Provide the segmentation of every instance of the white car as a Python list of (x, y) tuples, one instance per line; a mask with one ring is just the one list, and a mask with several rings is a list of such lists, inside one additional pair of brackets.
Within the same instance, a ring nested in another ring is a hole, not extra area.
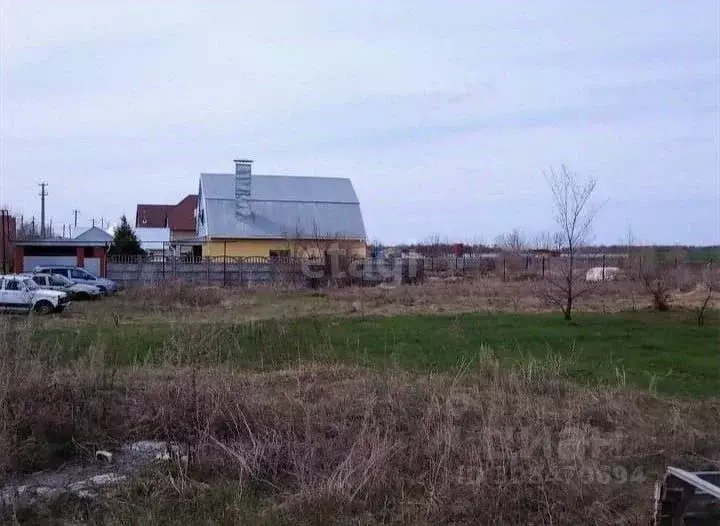
[(55, 275), (42, 273), (32, 275), (31, 278), (41, 289), (48, 289), (66, 293), (70, 298), (75, 300), (90, 299), (98, 299), (103, 295), (101, 290), (95, 286), (75, 282), (61, 275)]
[(49, 314), (53, 312), (61, 312), (71, 303), (67, 293), (50, 290), (40, 289), (36, 283), (28, 276), (22, 275), (0, 275), (0, 309), (12, 312), (35, 312), (39, 314)]

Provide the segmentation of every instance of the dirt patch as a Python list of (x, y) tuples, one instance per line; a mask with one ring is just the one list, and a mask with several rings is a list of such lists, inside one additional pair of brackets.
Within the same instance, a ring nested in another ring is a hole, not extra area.
[(183, 454), (183, 447), (161, 441), (140, 441), (122, 446), (115, 452), (99, 450), (93, 455), (77, 455), (69, 462), (53, 470), (44, 470), (14, 477), (0, 488), (0, 509), (15, 509), (39, 505), (66, 495), (88, 498), (96, 497), (105, 489), (128, 481), (154, 462), (176, 461), (187, 465), (187, 455)]

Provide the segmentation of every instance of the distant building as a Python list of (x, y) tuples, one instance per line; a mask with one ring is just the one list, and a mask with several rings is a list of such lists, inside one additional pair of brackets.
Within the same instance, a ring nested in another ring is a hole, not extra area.
[(219, 174), (202, 173), (200, 177), (196, 218), (197, 245), (203, 256), (229, 256), (233, 257), (260, 256), (265, 257), (311, 251), (323, 251), (335, 244), (348, 252), (362, 257), (366, 256), (366, 233), (359, 201), (351, 181), (346, 178), (334, 178), (258, 175), (251, 174), (252, 161), (238, 160), (235, 164), (235, 173)]
[(198, 195), (188, 195), (175, 205), (155, 204), (138, 204), (136, 210), (135, 229), (168, 229), (170, 234), (170, 241), (193, 239), (196, 235), (196, 220), (195, 216), (198, 200)]
[(97, 276), (105, 277), (107, 267), (107, 252), (110, 247), (110, 242), (93, 240), (61, 239), (34, 239), (14, 242), (14, 272), (20, 273), (25, 272), (31, 272), (35, 266), (58, 265), (70, 265), (82, 267)]
[(72, 239), (57, 238), (53, 239), (33, 239), (17, 241), (14, 243), (13, 262), (15, 272), (31, 272), (35, 266), (58, 265), (71, 265), (83, 267), (93, 274), (103, 277), (106, 275), (107, 263), (107, 253), (112, 243), (113, 237), (106, 231), (98, 227), (75, 227), (70, 233), (75, 235)]
[(136, 236), (140, 242), (141, 247), (147, 254), (158, 253), (167, 253), (169, 254), (172, 249), (171, 244), (171, 230), (168, 228), (146, 228), (140, 227), (135, 229)]

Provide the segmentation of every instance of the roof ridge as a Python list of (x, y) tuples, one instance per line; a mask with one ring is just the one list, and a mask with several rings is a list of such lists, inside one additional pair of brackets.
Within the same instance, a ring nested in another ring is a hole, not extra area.
[[(282, 202), (305, 203), (316, 203), (339, 204), (358, 204), (360, 203), (359, 199), (352, 200), (340, 200), (302, 199), (263, 199), (250, 197), (248, 200), (252, 202)], [(204, 199), (208, 200), (231, 201), (235, 201), (236, 197), (219, 197), (209, 196)]]
[[(300, 179), (301, 178), (310, 179), (333, 180), (340, 180), (351, 181), (351, 178), (347, 177), (331, 176), (317, 176), (299, 175), (277, 174), (257, 174), (253, 173), (250, 177), (280, 177)], [(236, 175), (233, 173), (210, 173), (204, 172), (199, 175), (203, 176), (207, 175), (214, 176), (222, 176), (233, 177)]]

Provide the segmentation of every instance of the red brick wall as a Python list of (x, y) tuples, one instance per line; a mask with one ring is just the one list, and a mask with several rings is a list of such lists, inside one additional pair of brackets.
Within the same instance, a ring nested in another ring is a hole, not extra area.
[(10, 272), (13, 262), (13, 246), (12, 244), (15, 238), (16, 230), (16, 219), (8, 214), (7, 211), (3, 211), (0, 215), (0, 273), (3, 269), (7, 272)]
[(100, 277), (105, 277), (107, 270), (107, 260), (106, 249), (103, 247), (93, 247), (93, 257), (100, 259), (100, 270), (99, 268)]

